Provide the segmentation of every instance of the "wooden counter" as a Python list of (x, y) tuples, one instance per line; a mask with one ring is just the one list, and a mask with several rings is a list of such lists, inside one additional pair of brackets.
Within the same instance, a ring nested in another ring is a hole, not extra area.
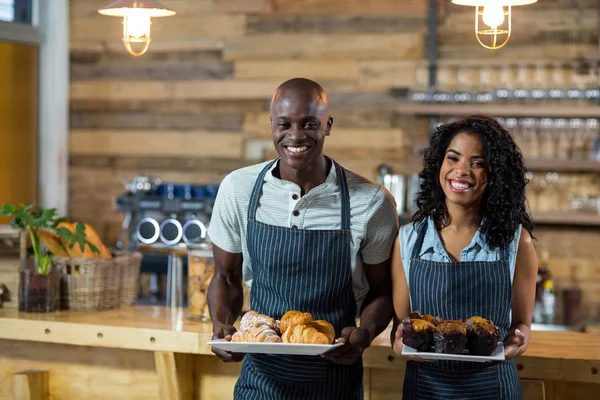
[[(214, 357), (206, 343), (211, 338), (211, 324), (188, 321), (185, 317), (185, 310), (146, 306), (135, 307), (99, 312), (62, 312), (55, 314), (26, 314), (11, 310), (0, 310), (0, 399), (11, 399), (16, 378), (12, 374), (31, 369), (48, 371), (49, 393), (53, 400), (70, 399), (231, 399), (233, 387), (239, 373), (240, 364), (222, 363)], [(551, 332), (533, 331), (531, 344), (526, 354), (517, 359), (520, 376), (526, 399), (600, 399), (600, 335), (569, 332)], [(405, 362), (393, 356), (389, 346), (389, 331), (385, 331), (364, 354), (366, 399), (400, 398)]]

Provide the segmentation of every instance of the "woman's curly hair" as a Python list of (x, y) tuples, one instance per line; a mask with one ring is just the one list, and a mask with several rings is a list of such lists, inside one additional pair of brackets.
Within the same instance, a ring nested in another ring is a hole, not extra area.
[(526, 209), (526, 198), (525, 187), (528, 182), (522, 154), (508, 131), (491, 117), (475, 115), (455, 122), (439, 126), (431, 138), (429, 146), (425, 152), (422, 172), (418, 175), (421, 179), (420, 190), (417, 194), (416, 203), (418, 209), (412, 217), (412, 221), (419, 222), (431, 216), (436, 223), (443, 227), (450, 223), (444, 193), (440, 184), (439, 173), (448, 147), (455, 136), (460, 133), (469, 133), (478, 135), (482, 141), (488, 166), (488, 183), (482, 199), (483, 206), (479, 230), (485, 233), (488, 245), (492, 248), (502, 247), (508, 244), (514, 237), (516, 230), (520, 224), (531, 234), (533, 227), (533, 222)]

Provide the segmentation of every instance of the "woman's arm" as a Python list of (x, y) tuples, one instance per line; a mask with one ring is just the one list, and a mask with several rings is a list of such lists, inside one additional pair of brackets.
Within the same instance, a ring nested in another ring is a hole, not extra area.
[(506, 359), (514, 358), (524, 353), (529, 344), (530, 338), (530, 330), (535, 297), (535, 293), (538, 264), (536, 252), (530, 235), (524, 228), (521, 233), (519, 243), (512, 289), (512, 325), (508, 335), (504, 342)]
[(391, 267), (393, 291), (394, 318), (391, 336), (391, 344), (396, 355), (400, 356), (403, 348), (401, 320), (410, 314), (410, 304), (409, 291), (403, 264), (401, 259), (400, 242), (400, 235), (398, 235), (394, 244), (391, 261)]

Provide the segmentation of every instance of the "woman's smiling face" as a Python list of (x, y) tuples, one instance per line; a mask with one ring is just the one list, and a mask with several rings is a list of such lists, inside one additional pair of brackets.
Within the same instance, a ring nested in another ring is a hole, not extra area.
[(488, 164), (486, 159), (484, 146), (479, 135), (468, 133), (459, 133), (452, 140), (446, 150), (439, 176), (440, 184), (445, 195), (447, 202), (465, 206), (474, 204), (480, 201), (486, 189), (488, 180)]

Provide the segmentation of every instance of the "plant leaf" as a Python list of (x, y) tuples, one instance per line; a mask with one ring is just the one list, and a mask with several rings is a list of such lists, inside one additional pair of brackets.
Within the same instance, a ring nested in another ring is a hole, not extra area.
[(14, 205), (10, 204), (3, 204), (1, 209), (0, 211), (0, 215), (5, 216), (12, 216), (16, 212), (16, 208)]
[(68, 247), (71, 248), (76, 245), (78, 245), (81, 251), (84, 252), (86, 244), (93, 253), (99, 254), (100, 252), (98, 248), (86, 239), (85, 226), (82, 222), (78, 222), (76, 226), (75, 232), (72, 232), (66, 228), (62, 227), (55, 230), (56, 234), (60, 236), (66, 242)]

